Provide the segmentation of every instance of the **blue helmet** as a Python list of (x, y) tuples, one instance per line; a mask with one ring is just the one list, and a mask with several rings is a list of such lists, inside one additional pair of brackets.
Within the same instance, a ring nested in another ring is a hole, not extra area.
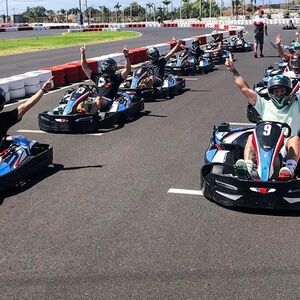
[[(270, 98), (274, 104), (278, 109), (282, 109), (282, 108), (290, 103), (293, 97), (290, 95), (293, 88), (290, 78), (284, 75), (277, 75), (272, 77), (271, 77), (268, 82), (268, 93)], [(286, 88), (286, 92), (284, 95), (280, 96), (275, 96), (273, 93), (274, 89), (280, 87), (284, 87)]]
[(117, 65), (116, 61), (111, 58), (109, 58), (102, 61), (100, 67), (101, 73), (104, 75), (110, 76), (114, 75), (117, 70)]
[(149, 48), (148, 48), (146, 53), (147, 53), (148, 58), (153, 62), (157, 62), (159, 59), (160, 55), (159, 50), (155, 47), (151, 47)]

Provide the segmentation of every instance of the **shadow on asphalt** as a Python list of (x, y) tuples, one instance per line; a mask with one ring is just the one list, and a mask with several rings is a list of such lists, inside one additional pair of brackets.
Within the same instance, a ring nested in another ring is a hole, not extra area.
[(43, 169), (40, 173), (36, 174), (29, 178), (25, 181), (21, 183), (17, 186), (10, 189), (0, 194), (0, 205), (2, 205), (5, 199), (10, 197), (21, 193), (29, 189), (38, 183), (55, 174), (61, 171), (67, 171), (80, 169), (91, 168), (101, 168), (104, 166), (102, 165), (91, 165), (83, 166), (65, 167), (61, 164), (52, 164), (47, 167), (48, 168)]
[(197, 92), (204, 93), (208, 93), (212, 92), (212, 90), (198, 89), (191, 89), (190, 92)]

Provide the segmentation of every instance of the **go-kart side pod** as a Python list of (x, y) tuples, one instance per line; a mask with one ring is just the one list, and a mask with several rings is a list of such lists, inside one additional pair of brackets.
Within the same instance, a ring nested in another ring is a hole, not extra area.
[(0, 192), (7, 190), (25, 181), (33, 175), (37, 173), (42, 169), (46, 167), (52, 163), (53, 159), (53, 150), (51, 146), (47, 144), (39, 144), (34, 147), (33, 153), (28, 156), (19, 166), (10, 172), (0, 176)]

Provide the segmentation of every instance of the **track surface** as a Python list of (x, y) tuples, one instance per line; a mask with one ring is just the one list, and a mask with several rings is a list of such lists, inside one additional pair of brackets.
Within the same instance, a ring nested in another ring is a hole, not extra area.
[[(213, 125), (222, 121), (246, 122), (246, 102), (234, 85), (232, 76), (221, 65), (218, 70), (207, 75), (194, 77), (186, 83), (191, 90), (169, 101), (154, 103), (146, 103), (146, 112), (136, 120), (119, 129), (99, 135), (74, 135), (35, 133), (26, 133), (28, 137), (52, 144), (54, 149), (54, 165), (30, 183), (6, 194), (0, 209), (0, 299), (296, 299), (299, 295), (299, 250), (300, 242), (298, 217), (245, 213), (222, 208), (200, 196), (167, 193), (170, 188), (199, 190), (199, 172)], [(265, 58), (253, 59), (253, 53), (236, 54), (236, 66), (251, 84), (260, 80), (265, 66), (278, 60), (275, 51), (266, 43)], [(22, 122), (12, 129), (11, 134), (21, 129), (38, 130), (37, 113), (54, 107), (62, 91), (48, 95), (25, 116)], [(122, 41), (100, 46), (107, 53), (122, 48)], [(159, 31), (157, 35), (153, 31), (147, 41), (150, 45), (156, 35), (157, 42), (166, 40), (165, 32)], [(272, 37), (281, 28), (272, 26), (268, 32)], [(293, 32), (284, 32), (286, 41), (291, 41)], [(88, 56), (95, 56), (94, 50), (88, 49)], [(57, 64), (58, 56), (54, 55), (51, 59)], [(77, 56), (78, 49), (73, 49), (73, 57)], [(53, 54), (50, 50), (47, 59)]]

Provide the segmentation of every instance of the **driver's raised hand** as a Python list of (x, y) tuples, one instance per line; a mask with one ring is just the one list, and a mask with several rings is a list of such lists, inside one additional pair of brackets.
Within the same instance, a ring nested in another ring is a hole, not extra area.
[(276, 45), (280, 45), (281, 43), (281, 35), (279, 34), (277, 34), (275, 38), (275, 41)]
[(129, 51), (126, 46), (127, 45), (125, 45), (122, 51), (125, 57), (129, 55)]
[(235, 68), (232, 57), (231, 53), (229, 53), (229, 57), (230, 58), (226, 59), (225, 64), (226, 68), (230, 71), (234, 70)]
[(44, 83), (41, 88), (43, 91), (48, 92), (54, 85), (53, 80), (54, 76), (53, 76), (50, 78), (45, 82)]
[(80, 53), (81, 55), (85, 55), (85, 51), (86, 49), (84, 44), (81, 48), (80, 46)]

